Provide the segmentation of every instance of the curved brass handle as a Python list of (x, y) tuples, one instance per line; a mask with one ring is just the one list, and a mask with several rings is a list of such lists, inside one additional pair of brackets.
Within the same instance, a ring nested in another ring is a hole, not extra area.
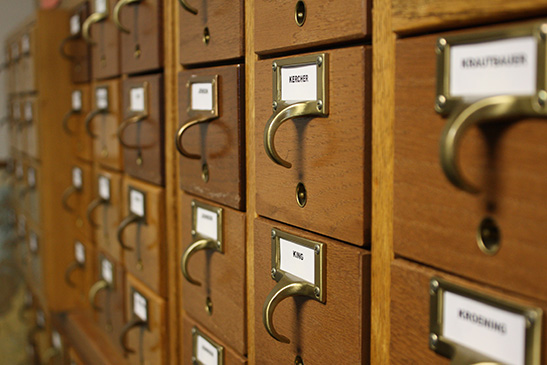
[(98, 207), (103, 204), (106, 204), (107, 202), (106, 200), (100, 197), (99, 197), (95, 199), (88, 205), (88, 206), (86, 210), (86, 217), (90, 225), (94, 228), (98, 228), (99, 224), (95, 223), (92, 217), (92, 214), (94, 210)]
[(202, 157), (199, 155), (190, 153), (185, 150), (182, 144), (182, 139), (183, 135), (186, 130), (194, 125), (205, 122), (214, 120), (219, 117), (199, 117), (189, 121), (181, 127), (178, 131), (176, 135), (175, 142), (176, 147), (179, 153), (184, 156), (191, 159), (199, 159)]
[(140, 326), (143, 326), (147, 324), (147, 322), (136, 316), (132, 316), (134, 317), (123, 327), (119, 336), (119, 341), (121, 346), (125, 353), (132, 353), (136, 352), (134, 350), (127, 347), (125, 342), (125, 338), (127, 334), (132, 328)]
[(102, 311), (102, 308), (96, 305), (95, 302), (95, 298), (99, 291), (103, 290), (104, 289), (109, 288), (109, 284), (106, 280), (102, 279), (93, 284), (93, 285), (90, 289), (88, 296), (89, 302), (92, 308), (97, 311), (100, 312)]
[(59, 51), (62, 57), (70, 61), (72, 61), (76, 59), (75, 55), (70, 55), (66, 53), (65, 48), (66, 44), (71, 41), (75, 40), (79, 38), (79, 34), (73, 34), (63, 39), (59, 47)]
[(284, 276), (271, 291), (266, 299), (263, 309), (263, 324), (270, 335), (279, 342), (290, 343), (290, 341), (287, 337), (282, 335), (277, 332), (273, 324), (273, 314), (276, 307), (281, 301), (289, 297), (296, 296), (301, 296), (314, 297), (314, 286), (309, 283), (301, 281), (295, 281), (288, 279)]
[(461, 139), (467, 129), (472, 126), (480, 122), (490, 122), (502, 119), (507, 119), (526, 116), (537, 116), (540, 114), (533, 110), (529, 100), (513, 96), (502, 95), (486, 98), (478, 101), (464, 108), (463, 110), (447, 121), (440, 140), (440, 159), (442, 168), (446, 176), (451, 183), (458, 188), (471, 193), (478, 193), (480, 190), (475, 186), (464, 178), (459, 167), (457, 150)]
[(64, 207), (67, 211), (72, 212), (74, 211), (74, 209), (68, 205), (68, 198), (74, 193), (81, 190), (72, 185), (65, 190), (62, 196), (62, 203)]
[(126, 250), (132, 251), (134, 249), (133, 248), (124, 244), (122, 235), (126, 227), (133, 223), (137, 222), (143, 218), (133, 213), (123, 219), (117, 229), (117, 239), (121, 247)]
[(61, 353), (58, 349), (52, 346), (47, 349), (42, 356), (42, 360), (41, 360), (43, 364), (47, 364), (55, 357), (59, 356)]
[(180, 5), (188, 12), (193, 14), (196, 15), (198, 14), (198, 10), (190, 5), (188, 4), (186, 0), (179, 0)]
[(485, 355), (472, 350), (466, 347), (462, 346), (452, 346), (453, 354), (451, 360), (451, 365), (465, 365), (469, 364), (476, 365), (502, 365), (502, 363), (496, 361)]
[(291, 168), (292, 164), (282, 159), (276, 151), (274, 143), (275, 134), (278, 128), (286, 121), (294, 117), (309, 116), (325, 116), (320, 112), (318, 112), (315, 105), (308, 102), (297, 102), (299, 103), (292, 104), (284, 108), (276, 114), (272, 115), (266, 124), (263, 137), (265, 150), (270, 159), (277, 164), (287, 168)]
[(129, 125), (134, 124), (140, 122), (144, 120), (148, 117), (148, 115), (143, 113), (132, 117), (125, 120), (121, 123), (117, 130), (117, 136), (120, 144), (124, 147), (130, 149), (136, 149), (140, 146), (130, 145), (124, 142), (123, 137), (123, 133), (124, 131)]
[(86, 42), (91, 45), (95, 45), (97, 43), (91, 38), (90, 33), (90, 28), (92, 24), (99, 22), (107, 18), (108, 14), (106, 13), (93, 13), (85, 20), (82, 26), (82, 35)]
[(77, 261), (73, 261), (67, 268), (64, 275), (64, 279), (68, 286), (72, 287), (70, 288), (75, 288), (76, 284), (71, 280), (70, 276), (74, 270), (83, 268), (83, 264)]
[(197, 252), (201, 250), (207, 250), (205, 249), (215, 250), (217, 249), (217, 245), (216, 241), (209, 239), (202, 239), (195, 242), (186, 249), (183, 254), (181, 258), (181, 270), (184, 277), (188, 282), (197, 286), (201, 286), (201, 283), (192, 278), (188, 271), (188, 262), (191, 256), (193, 256)]
[(63, 129), (67, 135), (71, 136), (75, 135), (75, 132), (70, 129), (68, 123), (70, 119), (73, 115), (79, 114), (81, 112), (71, 109), (70, 111), (65, 114), (62, 120), (62, 125)]
[(94, 118), (98, 115), (104, 113), (106, 113), (106, 110), (102, 109), (96, 109), (88, 113), (84, 121), (85, 129), (87, 134), (92, 138), (98, 138), (98, 134), (97, 136), (91, 129), (91, 123)]
[(118, 29), (126, 33), (130, 33), (130, 30), (124, 26), (121, 22), (119, 18), (119, 14), (122, 8), (127, 5), (134, 3), (139, 3), (143, 0), (121, 0), (116, 3), (116, 4), (113, 11), (113, 20)]

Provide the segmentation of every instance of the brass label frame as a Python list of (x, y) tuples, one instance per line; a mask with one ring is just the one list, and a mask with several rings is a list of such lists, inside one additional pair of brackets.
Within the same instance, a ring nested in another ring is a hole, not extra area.
[[(130, 294), (131, 312), (134, 315), (138, 317), (142, 320), (146, 322), (146, 328), (149, 332), (150, 330), (150, 310), (149, 306), (150, 302), (147, 296), (146, 296), (140, 291), (131, 286), (130, 290)], [(136, 293), (142, 297), (145, 301), (146, 307), (146, 319), (140, 317), (135, 311), (134, 294)]]
[[(95, 106), (98, 110), (103, 111), (109, 111), (110, 107), (110, 93), (109, 86), (107, 85), (103, 85), (95, 87), (94, 100), (95, 98)], [(105, 108), (100, 108), (98, 105), (98, 100), (97, 93), (100, 89), (104, 89), (106, 92), (106, 100), (107, 104)]]
[[(106, 201), (104, 202), (110, 203), (112, 198), (112, 182), (111, 178), (106, 175), (102, 174), (98, 174), (97, 179), (97, 193), (100, 198), (104, 200)], [(105, 179), (108, 183), (108, 199), (104, 199), (104, 198), (101, 194), (100, 188), (100, 184), (101, 178)]]
[[(147, 192), (141, 190), (129, 185), (127, 194), (128, 210), (130, 214), (134, 214), (140, 217), (142, 222), (147, 223), (148, 210), (147, 207)], [(142, 216), (132, 212), (131, 207), (131, 191), (135, 191), (143, 195), (143, 214)]]
[(295, 277), (293, 274), (286, 272), (280, 268), (281, 263), (280, 250), (280, 238), (305, 247), (314, 250), (315, 268), (315, 276), (313, 285), (319, 289), (319, 296), (315, 297), (320, 302), (325, 303), (326, 299), (326, 245), (323, 243), (315, 241), (299, 236), (294, 235), (280, 230), (276, 228), (272, 228), (271, 233), (271, 266), (273, 279), (278, 282), (285, 276)]
[[(147, 116), (149, 115), (150, 105), (150, 100), (149, 98), (150, 94), (149, 90), (150, 86), (148, 81), (144, 81), (141, 85), (137, 86), (130, 86), (129, 89), (129, 104), (128, 108), (129, 116), (141, 115), (145, 115)], [(143, 90), (143, 96), (144, 110), (142, 111), (137, 111), (132, 109), (131, 106), (131, 91), (135, 89), (140, 89), (142, 88)]]
[(210, 205), (197, 200), (192, 200), (191, 205), (191, 230), (192, 237), (194, 242), (201, 239), (212, 239), (211, 237), (207, 237), (202, 235), (197, 232), (197, 214), (198, 208), (204, 209), (214, 213), (217, 215), (217, 238), (216, 243), (217, 251), (223, 253), (223, 208)]
[(468, 34), (457, 35), (438, 38), (435, 48), (437, 59), (437, 76), (435, 108), (436, 112), (444, 116), (448, 115), (464, 102), (463, 98), (450, 95), (450, 71), (451, 65), (450, 60), (451, 50), (451, 46), (488, 42), (520, 37), (533, 36), (537, 42), (537, 61), (536, 84), (536, 91), (535, 95), (529, 96), (519, 96), (519, 98), (525, 99), (537, 110), (547, 111), (547, 106), (539, 104), (538, 100), (542, 95), (546, 93), (547, 83), (547, 72), (546, 68), (547, 64), (547, 44), (546, 46), (547, 23), (537, 22), (522, 25), (512, 26), (499, 29)]
[[(115, 291), (116, 289), (117, 278), (116, 277), (117, 273), (115, 268), (115, 264), (103, 254), (101, 252), (98, 257), (99, 258), (98, 263), (98, 268), (99, 278), (106, 281), (108, 283), (109, 287), (110, 290)], [(102, 273), (102, 267), (103, 261), (107, 261), (112, 269), (112, 280), (111, 282), (104, 277)]]
[(218, 354), (218, 365), (224, 365), (224, 347), (214, 341), (208, 336), (202, 332), (195, 325), (192, 330), (192, 359), (193, 363), (198, 365), (202, 365), (204, 364), (197, 359), (197, 342), (198, 336), (202, 337), (217, 350)]
[[(218, 97), (219, 81), (219, 75), (207, 76), (196, 76), (192, 75), (186, 84), (188, 94), (188, 98), (187, 115), (191, 118), (202, 116), (206, 116), (212, 119), (220, 116)], [(199, 83), (212, 83), (212, 90), (213, 108), (210, 110), (198, 110), (192, 109), (192, 85)]]
[(439, 277), (432, 277), (430, 281), (430, 349), (447, 358), (451, 358), (454, 352), (454, 348), (463, 347), (447, 339), (443, 335), (443, 316), (444, 304), (443, 293), (446, 291), (456, 294), (498, 309), (520, 315), (525, 316), (526, 320), (525, 359), (525, 365), (539, 365), (541, 356), (542, 310), (538, 308), (531, 307), (496, 298), (486, 294), (452, 283)]

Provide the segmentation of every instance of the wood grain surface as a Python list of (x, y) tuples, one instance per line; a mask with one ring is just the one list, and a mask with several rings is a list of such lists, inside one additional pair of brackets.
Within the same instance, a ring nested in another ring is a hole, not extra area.
[[(91, 82), (91, 46), (80, 36), (72, 41), (69, 41), (65, 49), (68, 55), (74, 57), (71, 61), (71, 81), (78, 84)], [(72, 8), (70, 16), (78, 15), (80, 22), (80, 29), (84, 22), (90, 14), (90, 6), (89, 2), (85, 1), (78, 4), (76, 7)], [(68, 28), (69, 24), (66, 25)]]
[[(112, 13), (117, 0), (107, 0), (107, 10), (109, 13), (107, 19), (92, 25), (90, 33), (92, 38), (96, 43), (91, 47), (92, 71), (93, 79), (103, 79), (115, 77), (120, 75), (120, 33), (116, 27), (112, 19)], [(91, 8), (93, 14), (95, 11), (95, 5), (93, 1)]]

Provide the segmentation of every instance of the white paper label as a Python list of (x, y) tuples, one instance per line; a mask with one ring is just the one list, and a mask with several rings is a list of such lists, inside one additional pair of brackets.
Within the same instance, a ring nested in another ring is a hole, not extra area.
[(100, 88), (96, 89), (96, 104), (97, 108), (102, 110), (108, 108), (108, 89), (106, 88)]
[(39, 327), (44, 328), (45, 326), (45, 316), (43, 311), (41, 310), (37, 310), (36, 313), (36, 323)]
[(196, 232), (202, 236), (210, 238), (214, 240), (218, 240), (218, 213), (199, 207), (197, 207), (196, 218), (197, 218), (196, 225)]
[(82, 95), (81, 91), (77, 90), (72, 92), (72, 97), (71, 95), (72, 103), (72, 110), (75, 111), (81, 111), (82, 107)]
[(191, 110), (213, 110), (213, 87), (212, 83), (191, 83)]
[(138, 88), (131, 88), (130, 91), (130, 110), (136, 112), (141, 112), (145, 110), (144, 90), (143, 86)]
[(106, 0), (95, 0), (95, 12), (100, 13), (104, 13), (106, 12), (106, 8), (107, 4), (106, 5)]
[(107, 282), (111, 285), (113, 284), (113, 267), (111, 262), (106, 259), (103, 258), (101, 262), (101, 277)]
[(195, 355), (197, 359), (201, 364), (206, 365), (219, 365), (219, 354), (217, 348), (203, 337), (197, 334), (196, 348), (197, 346), (197, 352)]
[(312, 249), (284, 239), (280, 237), (280, 269), (286, 272), (296, 276), (310, 283), (315, 284), (315, 251)]
[(32, 102), (28, 101), (25, 103), (24, 112), (25, 121), (30, 122), (33, 120), (33, 111)]
[(316, 100), (317, 98), (317, 64), (310, 64), (310, 65), (291, 67), (285, 67), (281, 68), (281, 99), (289, 102)]
[(28, 34), (24, 34), (26, 35), (23, 35), (21, 41), (21, 45), (22, 53), (25, 54), (29, 53), (30, 51), (30, 37)]
[(22, 179), (24, 174), (23, 166), (21, 162), (19, 160), (17, 163), (16, 161), (15, 175), (18, 180)]
[(75, 166), (72, 170), (72, 185), (76, 188), (80, 189), (82, 186), (82, 171), (80, 168), (76, 167)]
[(26, 219), (24, 215), (23, 214), (19, 214), (17, 222), (18, 222), (18, 235), (22, 237), (24, 237), (26, 233)]
[(38, 237), (36, 233), (32, 231), (29, 234), (29, 248), (30, 252), (34, 254), (38, 252)]
[(74, 14), (76, 15), (72, 15), (70, 19), (70, 34), (73, 35), (78, 34), (80, 31), (80, 15), (78, 14)]
[(141, 319), (145, 321), (147, 321), (147, 300), (141, 294), (134, 290), (133, 295), (133, 312)]
[(18, 102), (14, 102), (12, 105), (12, 114), (14, 119), (16, 120), (20, 120), (21, 116), (20, 104)]
[(534, 95), (536, 91), (537, 53), (537, 42), (533, 36), (507, 39), (496, 41), (452, 46), (450, 53), (450, 95), (472, 99), (498, 95)]
[(145, 213), (144, 202), (144, 194), (134, 189), (130, 190), (130, 212), (135, 214), (141, 217), (144, 217)]
[(34, 168), (30, 167), (27, 170), (27, 184), (30, 188), (34, 188), (36, 185), (36, 173)]
[(99, 186), (99, 195), (102, 199), (106, 200), (110, 200), (110, 179), (104, 176), (99, 176), (98, 180)]
[(85, 252), (85, 248), (83, 244), (81, 242), (77, 241), (76, 240), (74, 247), (74, 256), (77, 262), (81, 264), (84, 264), (86, 260)]
[(11, 46), (11, 53), (12, 59), (17, 59), (19, 56), (19, 46), (17, 42), (13, 42)]
[(51, 338), (53, 347), (59, 350), (62, 348), (62, 343), (60, 334), (57, 331), (53, 330), (52, 333)]
[(512, 313), (451, 292), (445, 291), (443, 295), (444, 306), (442, 335), (447, 339), (505, 364), (524, 365), (525, 355), (526, 320), (524, 316)]

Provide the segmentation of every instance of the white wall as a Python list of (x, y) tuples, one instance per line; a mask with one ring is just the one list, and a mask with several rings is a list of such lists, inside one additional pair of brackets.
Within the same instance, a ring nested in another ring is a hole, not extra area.
[[(5, 59), (5, 41), (8, 34), (26, 19), (34, 12), (36, 5), (36, 0), (0, 0), (0, 59), (3, 63)], [(0, 119), (8, 115), (7, 105), (6, 74), (5, 72), (0, 72)], [(0, 161), (5, 161), (9, 154), (9, 133), (6, 123), (0, 127)]]

